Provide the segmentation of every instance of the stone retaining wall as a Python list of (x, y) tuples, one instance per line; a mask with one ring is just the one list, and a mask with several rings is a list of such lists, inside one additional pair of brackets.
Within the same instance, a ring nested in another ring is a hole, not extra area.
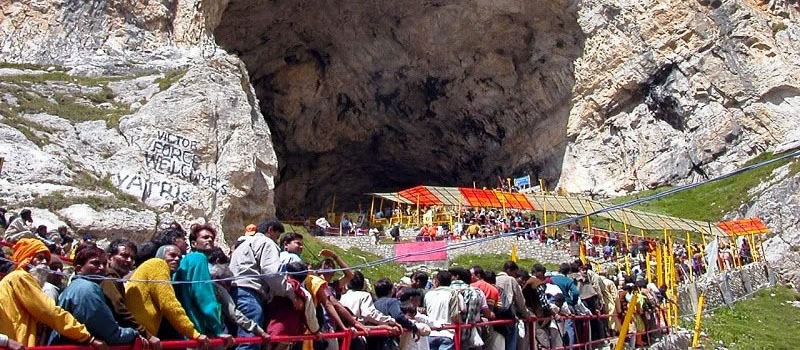
[(691, 315), (696, 313), (698, 296), (702, 293), (706, 293), (706, 310), (724, 305), (730, 305), (737, 301), (747, 297), (756, 291), (776, 284), (775, 273), (763, 263), (753, 263), (734, 270), (728, 271), (712, 276), (704, 276), (694, 283), (686, 284), (679, 288), (678, 301), (681, 315)]
[[(547, 246), (537, 241), (523, 240), (518, 240), (514, 237), (503, 237), (479, 244), (450, 250), (448, 250), (448, 260), (463, 254), (510, 254), (512, 245), (516, 244), (518, 248), (518, 254), (519, 258), (528, 258), (537, 260), (544, 263), (559, 263), (571, 260), (568, 252), (564, 247), (558, 246)], [(383, 243), (375, 244), (374, 237), (366, 236), (324, 236), (318, 238), (327, 243), (335, 245), (345, 249), (349, 249), (353, 247), (384, 257), (390, 257), (394, 256), (394, 245)]]

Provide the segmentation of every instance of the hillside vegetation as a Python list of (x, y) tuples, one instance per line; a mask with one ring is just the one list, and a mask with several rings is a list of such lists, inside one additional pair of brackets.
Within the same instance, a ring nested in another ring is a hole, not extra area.
[[(304, 250), (301, 256), (302, 260), (314, 266), (320, 263), (324, 259), (319, 256), (319, 252), (323, 249), (329, 249), (335, 252), (351, 267), (362, 265), (366, 263), (382, 259), (382, 257), (376, 255), (356, 248), (352, 248), (345, 250), (337, 246), (326, 243), (311, 235), (303, 226), (286, 225), (286, 232), (297, 232), (303, 234), (304, 238)], [(366, 268), (361, 270), (365, 277), (374, 282), (381, 278), (387, 277), (397, 282), (405, 274), (405, 268), (401, 265), (394, 262), (389, 262), (372, 267)]]
[(796, 332), (800, 325), (800, 295), (784, 285), (759, 291), (753, 298), (736, 303), (732, 308), (722, 308), (714, 312), (711, 317), (706, 317), (703, 321), (702, 329), (706, 336), (704, 340), (707, 349), (723, 347), (732, 350), (782, 350), (797, 349), (800, 342), (800, 333)]
[[(679, 192), (669, 196), (634, 206), (634, 209), (684, 218), (714, 222), (721, 220), (724, 215), (735, 210), (755, 197), (756, 193), (752, 193), (753, 189), (771, 178), (773, 171), (789, 163), (789, 177), (800, 172), (800, 159), (786, 159), (718, 181), (710, 183), (688, 190)], [(657, 189), (638, 192), (638, 193), (613, 199), (611, 203), (618, 204), (659, 193), (667, 190), (672, 187), (662, 187)], [(745, 164), (749, 165), (775, 158), (781, 155), (765, 152)]]
[[(480, 266), (486, 270), (491, 270), (497, 272), (503, 272), (503, 265), (510, 260), (510, 254), (463, 254), (449, 261), (451, 265), (469, 268), (476, 265)], [(523, 270), (530, 272), (532, 266), (535, 264), (540, 262), (534, 259), (519, 259), (516, 264)], [(549, 271), (557, 271), (558, 266), (554, 264), (544, 264)]]

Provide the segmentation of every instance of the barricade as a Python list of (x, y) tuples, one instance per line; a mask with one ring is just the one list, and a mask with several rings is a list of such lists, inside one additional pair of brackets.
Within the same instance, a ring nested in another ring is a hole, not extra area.
[[(326, 333), (269, 337), (271, 338), (251, 337), (234, 338), (235, 344), (261, 344), (265, 346), (271, 343), (284, 343), (299, 342), (308, 340), (341, 339), (339, 350), (350, 350), (353, 338), (361, 336), (370, 337), (377, 337), (400, 336), (399, 332), (382, 329), (376, 329), (366, 332), (349, 329), (344, 331)], [(499, 325), (510, 325), (516, 323), (518, 319), (505, 319), (477, 323), (455, 324), (444, 326), (438, 329), (454, 329), (454, 350), (462, 350), (461, 330), (466, 329)], [(529, 336), (530, 350), (537, 350), (541, 348), (535, 338), (538, 322), (550, 321), (554, 318), (549, 317), (543, 318), (532, 317), (522, 320), (525, 324), (526, 332)], [(174, 350), (192, 348), (199, 348), (200, 344), (197, 340), (166, 340), (161, 342), (161, 347), (166, 350), (170, 349)], [(584, 349), (591, 349), (593, 346), (617, 340), (618, 336), (610, 336), (605, 338), (578, 344), (570, 345), (559, 348), (550, 348), (549, 350)], [(94, 350), (86, 345), (57, 345), (53, 346), (36, 346), (26, 348), (30, 350)], [(607, 315), (584, 315), (566, 316), (562, 319), (569, 319), (586, 322), (588, 327), (589, 321), (593, 319), (607, 319), (620, 316), (615, 314)], [(663, 323), (664, 325), (647, 331), (643, 330), (628, 334), (626, 340), (639, 335), (649, 335), (655, 333), (668, 334), (670, 330), (669, 326)], [(145, 350), (141, 340), (137, 339), (133, 344), (108, 346), (108, 350)], [(219, 338), (210, 339), (209, 346), (223, 346), (223, 340)], [(660, 312), (655, 314), (658, 318), (658, 324), (662, 325), (664, 311), (660, 309)]]

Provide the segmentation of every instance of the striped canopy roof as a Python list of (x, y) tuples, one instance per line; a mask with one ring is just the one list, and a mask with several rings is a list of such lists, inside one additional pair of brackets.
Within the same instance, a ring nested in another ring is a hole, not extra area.
[(399, 192), (385, 193), (373, 193), (369, 194), (396, 202), (406, 204), (419, 204), (425, 206), (436, 205), (455, 206), (501, 208), (533, 210), (536, 209), (524, 194), (498, 191), (469, 188), (444, 187), (428, 186), (417, 186)]
[[(549, 212), (557, 212), (572, 215), (581, 215), (595, 212), (612, 205), (587, 198), (562, 196), (537, 193), (527, 194), (458, 187), (417, 186), (398, 192), (369, 194), (402, 204), (418, 204), (424, 206), (436, 205), (517, 209), (530, 210), (543, 210)], [(690, 231), (719, 236), (730, 235), (726, 231), (726, 227), (708, 222), (669, 216), (626, 208), (607, 211), (596, 215), (625, 223), (630, 226), (648, 230), (659, 230)], [(745, 227), (744, 223), (735, 223), (735, 227)], [(746, 226), (755, 229), (759, 227)]]
[(717, 226), (730, 236), (734, 236), (769, 233), (769, 229), (760, 218), (751, 218), (747, 219), (743, 219), (721, 222), (717, 223)]

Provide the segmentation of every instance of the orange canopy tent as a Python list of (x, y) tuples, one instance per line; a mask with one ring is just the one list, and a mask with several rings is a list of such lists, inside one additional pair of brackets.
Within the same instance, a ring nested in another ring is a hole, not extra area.
[(398, 202), (398, 198), (402, 199), (404, 203), (418, 203), (424, 206), (438, 205), (453, 206), (480, 207), (535, 210), (534, 205), (529, 201), (525, 195), (517, 193), (469, 188), (457, 187), (416, 186), (402, 191), (390, 193), (369, 193), (375, 196)]
[(742, 219), (722, 222), (718, 222), (717, 226), (725, 232), (729, 236), (734, 236), (758, 234), (769, 233), (769, 229), (760, 218), (750, 218), (746, 219)]

